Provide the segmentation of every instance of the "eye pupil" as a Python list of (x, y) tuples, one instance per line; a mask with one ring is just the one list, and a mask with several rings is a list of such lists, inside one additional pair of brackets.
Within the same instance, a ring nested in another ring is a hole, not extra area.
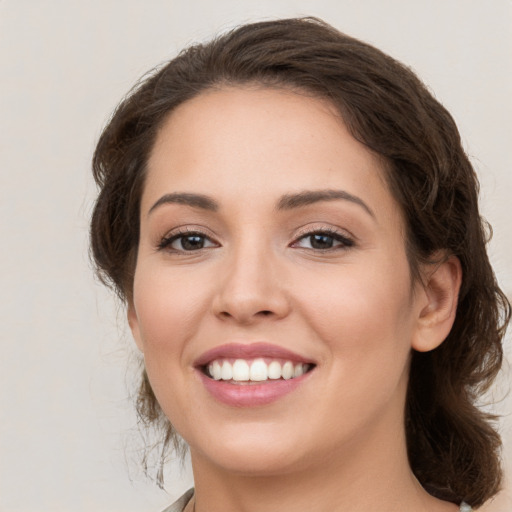
[(319, 234), (315, 234), (310, 236), (311, 247), (317, 249), (325, 249), (332, 248), (334, 243), (333, 237), (327, 235)]
[(182, 237), (181, 242), (182, 248), (185, 250), (195, 250), (203, 248), (205, 242), (204, 237), (196, 235), (190, 235)]

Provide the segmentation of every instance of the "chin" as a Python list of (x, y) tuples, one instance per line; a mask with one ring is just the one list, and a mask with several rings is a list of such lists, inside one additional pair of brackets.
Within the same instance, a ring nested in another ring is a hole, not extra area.
[(253, 447), (242, 451), (238, 450), (233, 452), (228, 451), (222, 454), (214, 454), (211, 462), (221, 469), (230, 473), (255, 477), (262, 477), (287, 474), (298, 470), (298, 462), (295, 457), (285, 453), (276, 453), (269, 449), (263, 449), (260, 447)]
[(225, 471), (237, 474), (243, 474), (249, 476), (271, 476), (277, 474), (285, 474), (292, 471), (297, 471), (308, 458), (304, 449), (304, 443), (289, 436), (280, 435), (276, 436), (262, 436), (261, 432), (251, 432), (244, 428), (245, 435), (234, 435), (221, 437), (222, 442), (210, 443), (206, 447), (200, 446), (196, 448), (191, 445), (191, 451), (193, 458), (208, 459), (211, 464)]

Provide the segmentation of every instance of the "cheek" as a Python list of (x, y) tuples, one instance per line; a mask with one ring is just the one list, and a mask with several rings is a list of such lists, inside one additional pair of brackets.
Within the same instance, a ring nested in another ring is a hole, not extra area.
[(192, 339), (200, 323), (200, 319), (207, 310), (207, 302), (208, 291), (195, 280), (191, 280), (187, 274), (182, 272), (155, 272), (150, 268), (137, 268), (134, 284), (134, 302), (146, 364), (154, 364), (153, 356), (164, 355), (173, 357), (159, 360), (159, 364), (170, 364), (179, 363), (188, 340)]
[(411, 348), (411, 306), (408, 280), (399, 284), (381, 275), (380, 281), (375, 281), (373, 276), (359, 275), (354, 271), (343, 279), (343, 286), (332, 281), (324, 286), (322, 293), (314, 293), (303, 310), (311, 329), (323, 342), (328, 349), (324, 362), (328, 376), (322, 394), (325, 398), (325, 409), (332, 411), (336, 425), (353, 425), (384, 414), (388, 410), (394, 410), (399, 417), (405, 397)]
[(374, 371), (380, 371), (380, 364), (390, 367), (404, 365), (410, 351), (414, 316), (409, 274), (403, 270), (409, 268), (397, 262), (397, 266), (383, 265), (378, 268), (367, 265), (341, 267), (335, 271), (329, 268), (325, 276), (316, 275), (313, 279), (303, 277), (294, 296), (303, 298), (300, 304), (301, 314), (329, 348), (333, 361), (350, 371), (354, 368), (361, 370), (370, 368)]
[(173, 424), (179, 431), (186, 416), (185, 412), (193, 399), (189, 394), (187, 380), (193, 370), (189, 364), (190, 360), (187, 350), (190, 340), (195, 338), (200, 321), (205, 312), (204, 299), (199, 292), (204, 290), (188, 279), (176, 276), (171, 272), (156, 272), (142, 266), (137, 269), (134, 284), (134, 305), (137, 316), (138, 326), (146, 371), (157, 400), (167, 416), (172, 419)]

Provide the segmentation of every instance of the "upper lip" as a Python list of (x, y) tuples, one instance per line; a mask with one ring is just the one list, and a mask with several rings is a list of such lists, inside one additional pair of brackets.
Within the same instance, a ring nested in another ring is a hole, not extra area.
[(215, 347), (209, 350), (198, 357), (194, 363), (195, 367), (204, 366), (217, 359), (225, 358), (240, 359), (267, 358), (274, 358), (285, 359), (293, 362), (312, 363), (315, 362), (294, 352), (279, 346), (263, 342), (257, 342), (248, 344), (231, 343)]

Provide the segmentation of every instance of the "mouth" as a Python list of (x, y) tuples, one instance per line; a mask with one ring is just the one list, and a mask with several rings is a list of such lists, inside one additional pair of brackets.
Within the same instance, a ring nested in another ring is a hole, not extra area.
[(208, 377), (218, 381), (226, 381), (235, 384), (241, 384), (260, 383), (268, 381), (287, 380), (298, 378), (312, 370), (314, 365), (310, 363), (295, 362), (288, 360), (269, 358), (241, 359), (230, 360), (218, 358), (212, 361), (207, 365), (201, 367), (201, 371)]
[(298, 388), (310, 375), (316, 367), (315, 362), (288, 350), (277, 346), (264, 343), (254, 343), (249, 345), (237, 344), (230, 344), (217, 347), (203, 354), (194, 364), (204, 385), (213, 397), (230, 406), (246, 407), (264, 405), (274, 401)]

